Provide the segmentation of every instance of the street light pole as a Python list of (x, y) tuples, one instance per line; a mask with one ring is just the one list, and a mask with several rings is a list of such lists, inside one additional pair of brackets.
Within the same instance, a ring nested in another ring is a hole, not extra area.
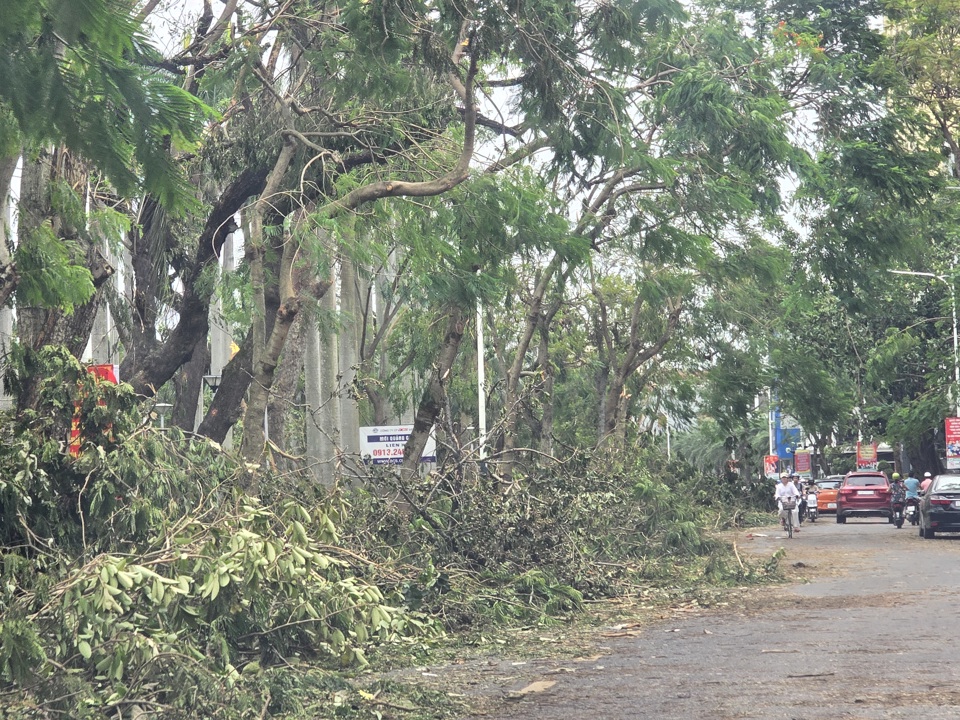
[(950, 293), (952, 316), (953, 354), (954, 364), (954, 384), (952, 394), (955, 405), (956, 417), (960, 417), (960, 343), (958, 343), (957, 312), (956, 294), (953, 282), (949, 281), (946, 277), (932, 273), (891, 269), (889, 272), (895, 274), (916, 276), (933, 278), (945, 283)]

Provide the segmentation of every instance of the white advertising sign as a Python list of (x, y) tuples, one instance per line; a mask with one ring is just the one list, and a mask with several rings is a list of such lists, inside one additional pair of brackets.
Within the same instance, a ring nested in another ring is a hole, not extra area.
[[(376, 464), (400, 464), (403, 460), (403, 449), (413, 430), (412, 424), (402, 426), (366, 426), (360, 428), (360, 453), (365, 462)], [(421, 458), (421, 462), (436, 462), (436, 440), (432, 431), (429, 436)]]

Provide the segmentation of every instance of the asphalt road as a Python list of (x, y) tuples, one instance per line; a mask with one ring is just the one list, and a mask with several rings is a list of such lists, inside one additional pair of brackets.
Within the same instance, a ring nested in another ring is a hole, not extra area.
[(598, 655), (573, 661), (545, 659), (513, 664), (513, 670), (502, 671), (496, 690), (505, 698), (486, 706), (486, 720), (600, 720), (626, 718), (676, 720), (887, 718), (960, 718), (960, 649), (958, 589), (960, 582), (960, 535), (923, 540), (911, 525), (898, 530), (884, 521), (852, 518), (844, 526), (825, 516), (814, 525), (807, 523), (792, 541), (774, 527), (736, 535), (740, 555), (769, 555), (782, 546), (788, 550), (784, 561), (798, 576), (798, 583), (753, 594), (736, 607), (675, 616), (617, 638), (614, 631), (598, 638)]

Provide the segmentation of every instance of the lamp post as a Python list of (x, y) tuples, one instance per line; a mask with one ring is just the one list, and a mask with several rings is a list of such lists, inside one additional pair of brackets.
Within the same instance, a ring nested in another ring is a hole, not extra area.
[(960, 346), (958, 346), (957, 311), (956, 296), (954, 284), (944, 276), (926, 272), (895, 270), (890, 269), (889, 272), (895, 274), (934, 278), (944, 283), (950, 292), (952, 315), (952, 323), (954, 374), (954, 384), (952, 394), (955, 405), (956, 417), (960, 417)]
[(154, 410), (159, 418), (160, 426), (160, 430), (166, 430), (165, 419), (172, 409), (173, 405), (169, 403), (163, 403), (159, 402), (154, 404)]

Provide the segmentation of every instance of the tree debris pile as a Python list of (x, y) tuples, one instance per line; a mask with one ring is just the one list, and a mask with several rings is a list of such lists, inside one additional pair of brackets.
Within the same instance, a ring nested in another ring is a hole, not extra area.
[[(68, 354), (50, 349), (36, 359), (49, 381), (40, 386), (40, 412), (0, 426), (0, 510), (4, 515), (0, 607), (0, 674), (8, 712), (24, 716), (120, 717), (129, 706), (161, 709), (171, 717), (213, 717), (228, 707), (241, 718), (240, 709), (270, 695), (268, 668), (306, 662), (328, 669), (364, 666), (366, 649), (379, 643), (435, 634), (440, 630), (433, 620), (409, 611), (389, 580), (381, 585), (369, 562), (340, 544), (334, 520), (324, 506), (288, 498), (265, 503), (243, 491), (251, 469), (230, 459), (212, 442), (187, 442), (180, 436), (139, 425), (133, 394), (124, 386), (95, 383)], [(62, 424), (53, 420), (71, 412), (77, 402), (92, 409), (82, 427), (86, 440), (80, 457), (71, 458), (63, 441)]]
[[(189, 440), (176, 431), (160, 431), (141, 419), (129, 387), (98, 383), (65, 351), (48, 348), (32, 358), (31, 369), (50, 379), (38, 385), (37, 412), (6, 419), (0, 430), (0, 512), (4, 513), (0, 632), (0, 677), (11, 716), (119, 717), (133, 705), (166, 717), (243, 716), (244, 708), (299, 717), (290, 687), (312, 687), (330, 702), (342, 688), (321, 690), (341, 669), (367, 665), (367, 653), (385, 643), (425, 641), (449, 629), (560, 616), (577, 610), (584, 599), (634, 592), (639, 584), (744, 581), (760, 574), (731, 560), (728, 549), (704, 531), (713, 511), (697, 503), (683, 483), (669, 485), (647, 470), (642, 456), (627, 463), (581, 463), (526, 478), (505, 492), (491, 477), (450, 474), (443, 468), (403, 489), (404, 503), (360, 491), (319, 498), (300, 476), (236, 461), (213, 442)], [(74, 411), (82, 416), (82, 452), (76, 458), (69, 453), (62, 418)]]

